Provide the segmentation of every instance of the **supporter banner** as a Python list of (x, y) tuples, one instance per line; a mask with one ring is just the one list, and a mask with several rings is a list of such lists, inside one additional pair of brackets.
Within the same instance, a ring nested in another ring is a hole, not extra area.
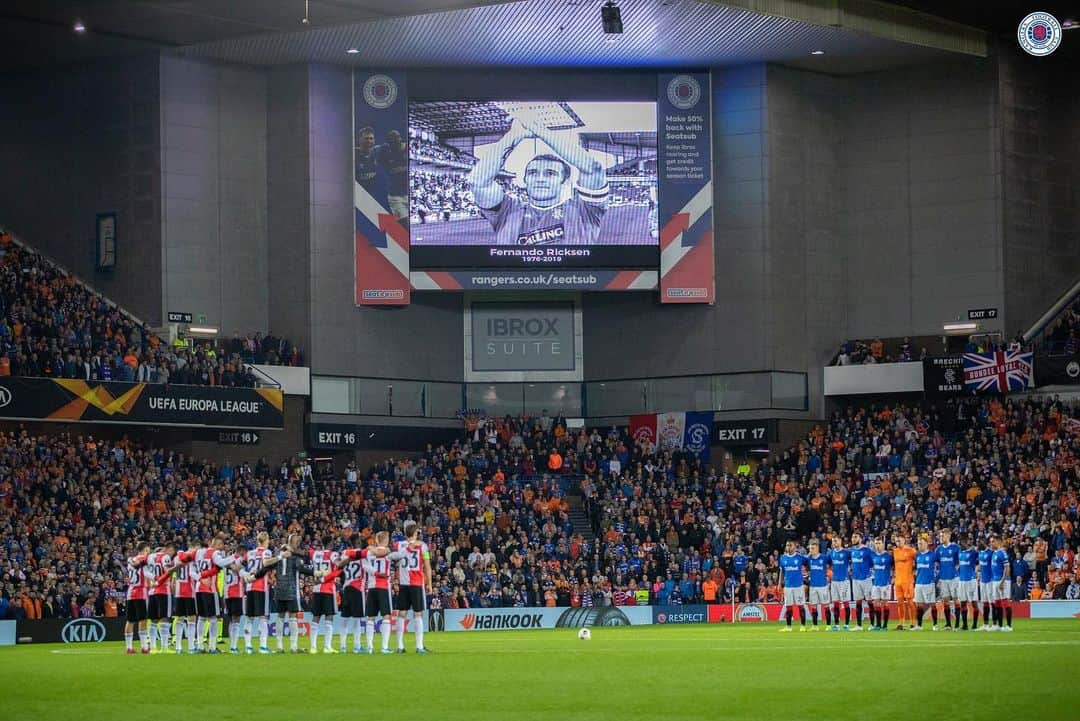
[(660, 448), (667, 450), (675, 450), (682, 449), (685, 441), (686, 412), (670, 412), (657, 415), (656, 420), (657, 435)]
[(987, 353), (967, 353), (963, 355), (964, 381), (967, 391), (1001, 393), (1025, 390), (1033, 385), (1033, 354), (1029, 352), (1004, 351)]
[(31, 643), (97, 643), (109, 641), (121, 641), (124, 637), (124, 618), (81, 618), (67, 620), (57, 619), (35, 620), (16, 620), (16, 634), (20, 642)]
[(660, 240), (660, 283), (662, 303), (713, 303), (715, 299), (711, 140), (711, 86), (709, 73), (664, 74), (658, 74), (658, 169), (661, 192), (659, 212)]
[(631, 437), (636, 441), (642, 443), (646, 442), (656, 444), (657, 440), (657, 416), (654, 414), (638, 414), (636, 415), (631, 415), (629, 427)]
[(1080, 384), (1080, 356), (1039, 356), (1035, 374), (1035, 386), (1052, 385), (1071, 385)]
[(358, 70), (353, 74), (354, 200), (354, 222), (355, 300), (357, 305), (409, 305), (410, 299), (409, 176), (407, 90), (405, 73), (400, 71), (377, 72)]
[(683, 448), (699, 457), (703, 463), (710, 463), (710, 455), (713, 418), (713, 414), (710, 410), (702, 412), (686, 412), (685, 417), (685, 422), (683, 444)]
[(956, 354), (942, 356), (928, 357), (923, 360), (924, 370), (924, 389), (927, 394), (938, 395), (955, 395), (963, 393), (965, 389), (963, 355)]
[(0, 418), (55, 421), (240, 428), (284, 428), (282, 390), (118, 382), (106, 382), (65, 379), (7, 377), (0, 379)]
[(683, 605), (679, 606), (653, 606), (653, 623), (660, 625), (699, 623), (708, 623), (708, 607), (704, 605)]
[(474, 631), (597, 627), (615, 627), (635, 625), (648, 625), (653, 623), (653, 607), (623, 606), (604, 606), (583, 608), (548, 607), (538, 608), (504, 608), (448, 609), (444, 611), (445, 631)]

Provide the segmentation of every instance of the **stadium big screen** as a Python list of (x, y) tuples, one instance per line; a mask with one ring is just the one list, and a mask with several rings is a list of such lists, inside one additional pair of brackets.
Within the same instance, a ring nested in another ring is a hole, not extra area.
[[(668, 302), (712, 302), (711, 169), (707, 74), (649, 75), (648, 92), (627, 98), (580, 99), (581, 91), (557, 81), (534, 83), (526, 89), (493, 82), (483, 88), (484, 98), (465, 98), (467, 90), (452, 82), (429, 85), (411, 97), (406, 72), (369, 73), (358, 71), (355, 77), (355, 161), (357, 297), (358, 304), (405, 304), (412, 290), (556, 289), (577, 290), (660, 290)], [(664, 294), (662, 248), (672, 270), (699, 244), (708, 254), (707, 275)]]

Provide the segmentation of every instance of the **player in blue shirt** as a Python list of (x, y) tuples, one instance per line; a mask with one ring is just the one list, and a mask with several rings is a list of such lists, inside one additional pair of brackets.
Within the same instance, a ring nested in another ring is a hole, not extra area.
[(806, 558), (806, 563), (809, 569), (809, 601), (813, 623), (813, 631), (818, 630), (818, 620), (824, 608), (827, 615), (830, 601), (828, 582), (828, 558), (820, 553), (820, 543), (816, 540), (811, 540), (809, 544), (809, 554)]
[(978, 562), (979, 590), (983, 613), (983, 624), (979, 630), (988, 631), (992, 628), (991, 622), (994, 617), (992, 613), (992, 605), (995, 595), (992, 582), (991, 560), (993, 552), (984, 542), (983, 547), (979, 550), (977, 558)]
[(927, 536), (920, 536), (918, 543), (918, 552), (916, 556), (915, 571), (915, 579), (916, 627), (911, 630), (921, 630), (925, 613), (929, 606), (931, 611), (934, 631), (938, 630), (938, 618), (935, 583), (936, 579), (936, 553), (930, 550)]
[(951, 529), (945, 528), (940, 531), (940, 543), (935, 551), (938, 568), (938, 594), (943, 603), (945, 620), (945, 631), (952, 631), (952, 618), (958, 596), (958, 582), (957, 577), (960, 549), (958, 545), (951, 542)]
[(892, 597), (892, 584), (894, 560), (892, 553), (886, 551), (884, 540), (878, 539), (874, 543), (874, 552), (872, 556), (872, 592), (870, 608), (872, 631), (887, 631), (890, 613), (889, 604)]
[(992, 584), (994, 592), (994, 604), (993, 613), (997, 627), (991, 626), (991, 630), (1012, 632), (1011, 583), (1010, 577), (1011, 565), (1008, 552), (1003, 546), (1000, 536), (995, 534), (991, 539), (991, 568)]
[(968, 615), (970, 610), (971, 618), (971, 629), (977, 628), (979, 614), (977, 569), (979, 551), (975, 547), (969, 535), (964, 538), (964, 549), (959, 552), (957, 568), (958, 586), (958, 598), (960, 602), (960, 613), (963, 624), (962, 630), (968, 630)]
[(852, 598), (855, 604), (855, 615), (857, 624), (852, 630), (861, 632), (863, 620), (862, 612), (863, 603), (871, 601), (873, 558), (873, 550), (864, 544), (861, 534), (855, 532), (852, 536), (852, 546), (850, 550)]
[(833, 605), (832, 630), (836, 631), (840, 629), (839, 622), (841, 606), (843, 606), (844, 616), (844, 623), (843, 630), (850, 630), (851, 596), (851, 591), (849, 567), (851, 560), (851, 552), (843, 548), (841, 538), (837, 535), (832, 538), (832, 547), (828, 553), (829, 564), (832, 571), (830, 587), (830, 594)]
[(786, 610), (786, 626), (781, 628), (781, 632), (790, 632), (793, 618), (793, 611), (795, 607), (800, 608), (801, 631), (806, 631), (805, 593), (803, 583), (803, 568), (806, 563), (805, 557), (796, 551), (794, 542), (789, 540), (785, 546), (785, 552), (779, 559), (781, 589)]

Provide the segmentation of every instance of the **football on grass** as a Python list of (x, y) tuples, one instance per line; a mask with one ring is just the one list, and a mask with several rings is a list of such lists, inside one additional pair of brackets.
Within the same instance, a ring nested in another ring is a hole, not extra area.
[(581, 640), (591, 640), (591, 632), (589, 628), (581, 628), (578, 633), (578, 638)]

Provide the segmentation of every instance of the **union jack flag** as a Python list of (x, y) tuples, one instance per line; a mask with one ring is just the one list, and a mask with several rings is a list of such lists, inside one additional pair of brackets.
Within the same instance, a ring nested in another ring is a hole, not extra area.
[(967, 390), (977, 392), (1003, 392), (1025, 390), (1033, 385), (1033, 356), (1032, 352), (1000, 351), (989, 353), (967, 353), (963, 354), (964, 380)]

